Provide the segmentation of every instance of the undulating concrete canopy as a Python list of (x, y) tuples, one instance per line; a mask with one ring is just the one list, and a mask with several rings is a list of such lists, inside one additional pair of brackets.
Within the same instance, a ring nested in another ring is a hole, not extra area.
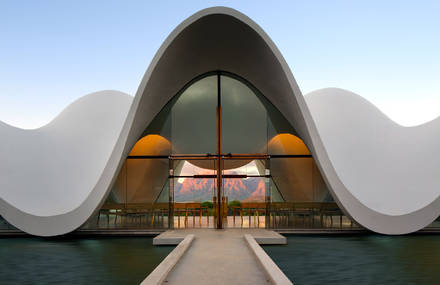
[[(388, 234), (403, 234), (422, 229), (440, 215), (440, 160), (439, 139), (440, 119), (417, 127), (407, 128), (397, 125), (368, 102), (356, 95), (340, 89), (324, 89), (311, 93), (304, 98), (286, 62), (270, 38), (256, 23), (236, 10), (222, 7), (215, 7), (200, 11), (187, 19), (172, 32), (161, 46), (147, 69), (134, 98), (116, 91), (105, 91), (83, 97), (69, 106), (49, 124), (36, 130), (21, 130), (0, 122), (0, 215), (19, 229), (34, 235), (49, 236), (64, 234), (77, 229), (103, 204), (128, 154), (157, 114), (188, 82), (206, 72), (220, 70), (237, 74), (250, 82), (279, 110), (295, 130), (313, 156), (331, 193), (341, 209), (361, 225), (376, 232)], [(167, 147), (168, 142), (151, 136), (145, 144)], [(282, 137), (272, 142), (282, 146)]]

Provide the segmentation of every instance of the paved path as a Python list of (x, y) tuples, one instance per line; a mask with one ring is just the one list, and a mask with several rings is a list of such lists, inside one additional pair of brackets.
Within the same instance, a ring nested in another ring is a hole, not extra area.
[[(192, 245), (170, 273), (163, 284), (208, 284), (212, 285), (217, 284), (269, 284), (268, 278), (263, 269), (247, 245), (243, 235), (251, 232), (248, 230), (235, 229), (215, 230), (204, 230), (184, 230), (174, 231), (176, 235), (185, 235), (189, 233), (195, 234), (195, 238)], [(254, 233), (264, 234), (264, 230), (253, 230)]]

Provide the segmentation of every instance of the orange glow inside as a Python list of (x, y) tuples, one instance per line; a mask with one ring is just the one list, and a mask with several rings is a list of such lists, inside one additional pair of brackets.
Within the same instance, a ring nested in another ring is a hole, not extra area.
[[(282, 133), (275, 136), (269, 141), (268, 146), (271, 154), (278, 154), (301, 155), (311, 155), (307, 147), (302, 140), (298, 137), (289, 133)], [(134, 146), (128, 156), (156, 155), (169, 155), (171, 148), (171, 142), (162, 136), (155, 134), (149, 134), (149, 135), (142, 137)]]
[(128, 156), (156, 155), (167, 155), (170, 153), (171, 145), (170, 141), (163, 137), (159, 135), (155, 134), (149, 134), (138, 141), (134, 146)]
[(302, 140), (298, 137), (288, 133), (282, 133), (275, 136), (269, 141), (268, 146), (271, 154), (278, 154), (299, 155), (311, 155), (308, 149)]

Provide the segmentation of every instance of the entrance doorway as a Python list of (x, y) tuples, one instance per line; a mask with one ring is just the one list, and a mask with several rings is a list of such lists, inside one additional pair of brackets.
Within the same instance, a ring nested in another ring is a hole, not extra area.
[(249, 81), (227, 72), (216, 71), (203, 74), (192, 80), (167, 103), (148, 125), (130, 152), (106, 201), (91, 223), (94, 227), (117, 228), (146, 228), (159, 229), (190, 227), (220, 228), (233, 227), (303, 228), (352, 227), (352, 223), (343, 214), (333, 200), (308, 149), (287, 120)]
[(207, 228), (244, 227), (266, 227), (266, 219), (269, 198), (269, 183), (270, 179), (269, 166), (269, 159), (267, 155), (256, 154), (252, 155), (236, 154), (208, 154), (187, 156), (189, 155), (170, 156), (170, 195), (172, 207), (170, 207), (173, 216), (171, 226), (175, 228), (200, 227)]
[[(187, 225), (220, 228), (235, 226), (256, 226), (265, 225), (269, 179), (269, 157), (267, 153), (267, 143), (269, 132), (267, 113), (262, 100), (254, 89), (225, 72), (218, 71), (205, 76), (183, 92), (179, 100), (173, 105), (174, 111), (171, 116), (173, 149), (172, 153), (169, 157), (170, 163), (170, 196), (173, 206), (173, 217), (171, 226)], [(191, 106), (192, 125), (184, 122), (188, 116), (188, 106)], [(201, 100), (206, 100), (202, 105)]]

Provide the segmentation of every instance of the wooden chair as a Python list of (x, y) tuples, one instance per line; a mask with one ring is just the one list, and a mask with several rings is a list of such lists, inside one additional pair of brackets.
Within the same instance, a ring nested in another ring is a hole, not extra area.
[(147, 222), (148, 221), (148, 217), (152, 215), (153, 209), (153, 204), (149, 203), (129, 203), (125, 205), (125, 218), (131, 222), (136, 224), (136, 222), (139, 227), (142, 223), (142, 218), (145, 217)]
[(233, 223), (235, 226), (236, 211), (239, 215), (241, 211), (241, 206), (232, 206), (229, 208), (231, 208), (233, 216)]
[[(320, 216), (321, 226), (324, 227), (324, 221), (326, 218), (330, 218), (330, 227), (333, 227), (333, 217), (335, 216), (339, 216), (340, 228), (342, 228), (342, 219), (344, 214), (343, 213), (337, 205), (336, 203), (332, 202), (329, 202), (325, 203), (321, 203), (321, 207)], [(351, 225), (352, 227), (352, 223), (351, 221)]]
[(187, 221), (187, 216), (186, 203), (183, 203), (177, 202), (173, 204), (173, 214), (178, 216), (178, 228), (180, 228), (180, 220), (181, 214), (184, 214), (185, 218), (184, 219), (184, 224), (186, 227)]
[(101, 208), (98, 213), (97, 224), (98, 227), (99, 223), (101, 214), (107, 217), (107, 227), (109, 227), (110, 222), (110, 218), (112, 215), (115, 216), (114, 224), (116, 225), (117, 218), (123, 216), (124, 204), (112, 203), (107, 203), (109, 204), (104, 204)]
[(156, 220), (156, 216), (158, 217), (157, 220), (161, 220), (162, 221), (162, 225), (163, 227), (164, 217), (167, 213), (168, 215), (169, 209), (169, 203), (154, 203), (152, 207), (152, 211), (151, 226), (153, 226)]
[(306, 221), (308, 218), (310, 227), (314, 227), (314, 217), (317, 210), (319, 214), (319, 203), (311, 202), (274, 202), (270, 204), (269, 219), (273, 226), (278, 227), (289, 227), (292, 223), (295, 227), (297, 218), (301, 217), (303, 222), (302, 226), (306, 228)]
[(186, 203), (186, 216), (187, 218), (189, 213), (192, 214), (193, 220), (193, 227), (195, 224), (195, 217), (197, 213), (199, 216), (199, 225), (201, 225), (202, 213), (201, 203), (199, 202), (189, 202), (191, 203)]
[(242, 202), (241, 205), (240, 211), (241, 223), (243, 226), (243, 219), (244, 213), (248, 212), (249, 222), (249, 228), (251, 224), (251, 213), (253, 217), (254, 215), (254, 226), (258, 226), (259, 228), (259, 224), (260, 218), (259, 220), (260, 213), (263, 214), (267, 213), (266, 212), (266, 203), (258, 202)]
[(274, 202), (270, 204), (269, 217), (269, 221), (275, 227), (280, 227), (283, 225), (283, 221), (288, 223), (286, 224), (289, 225), (290, 215), (292, 215), (293, 211), (293, 203), (281, 202)]
[(309, 218), (310, 224), (313, 228), (313, 224), (314, 218), (313, 220), (314, 215), (313, 208), (313, 203), (307, 202), (297, 202), (292, 204), (292, 213), (295, 220), (295, 216), (299, 216), (302, 217), (303, 225), (303, 227), (306, 227), (306, 218)]

